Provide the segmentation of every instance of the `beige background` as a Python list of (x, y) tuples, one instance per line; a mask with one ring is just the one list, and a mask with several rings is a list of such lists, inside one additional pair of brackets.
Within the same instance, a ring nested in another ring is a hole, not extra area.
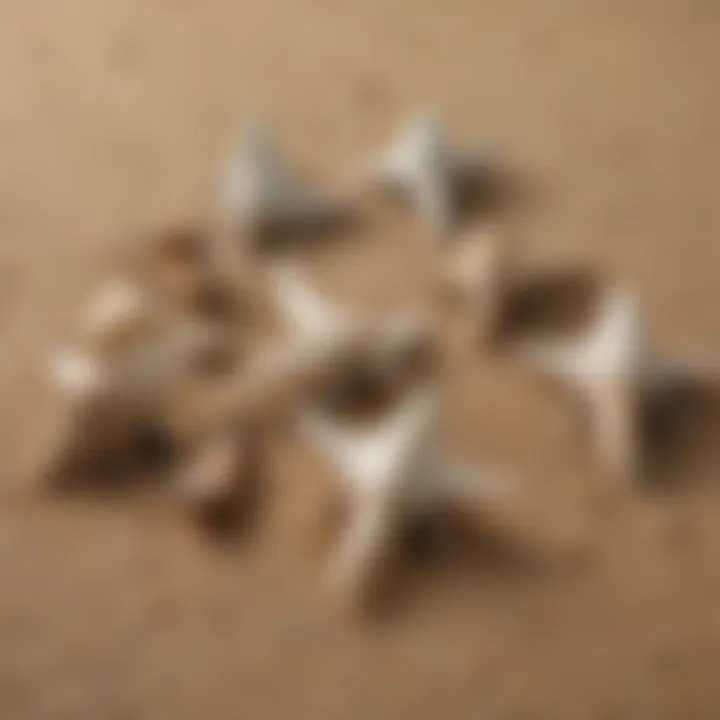
[[(631, 282), (641, 295), (660, 342), (676, 349), (696, 350), (720, 345), (718, 168), (720, 164), (720, 5), (710, 0), (276, 0), (2, 0), (0, 8), (0, 477), (5, 493), (0, 509), (0, 716), (9, 718), (406, 718), (609, 719), (716, 718), (720, 712), (720, 586), (718, 496), (711, 482), (720, 464), (683, 470), (677, 492), (649, 492), (605, 501), (604, 482), (566, 424), (566, 406), (502, 363), (469, 356), (455, 359), (447, 387), (454, 441), (468, 452), (517, 465), (530, 479), (529, 495), (510, 523), (523, 551), (519, 562), (492, 551), (473, 564), (454, 560), (414, 572), (392, 622), (358, 628), (327, 608), (317, 592), (321, 566), (312, 545), (311, 481), (324, 470), (308, 452), (280, 442), (273, 459), (275, 493), (254, 539), (222, 551), (202, 543), (159, 504), (122, 498), (112, 502), (29, 500), (20, 494), (49, 405), (37, 378), (40, 350), (53, 341), (98, 272), (104, 253), (126, 231), (142, 224), (207, 213), (212, 206), (217, 161), (237, 120), (258, 109), (271, 118), (290, 153), (320, 176), (331, 177), (388, 134), (407, 111), (426, 104), (440, 107), (458, 139), (497, 148), (541, 185), (540, 199), (517, 220), (529, 252), (538, 258), (575, 258)], [(368, 287), (410, 290), (433, 263), (412, 219), (394, 218), (361, 241), (329, 249), (318, 260), (330, 288), (360, 298)]]

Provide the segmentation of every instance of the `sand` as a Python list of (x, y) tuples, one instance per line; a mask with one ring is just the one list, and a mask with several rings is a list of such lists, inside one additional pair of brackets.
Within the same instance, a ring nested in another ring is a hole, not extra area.
[[(703, 350), (720, 344), (718, 169), (720, 6), (709, 0), (444, 0), (288, 0), (262, 3), (245, 0), (7, 0), (0, 5), (0, 415), (0, 718), (321, 718), (694, 719), (717, 717), (720, 704), (720, 602), (718, 453), (709, 446), (674, 466), (671, 481), (635, 490), (613, 487), (586, 450), (562, 400), (508, 364), (467, 351), (454, 355), (445, 388), (453, 442), (469, 455), (507, 462), (528, 476), (528, 494), (483, 551), (411, 567), (391, 617), (370, 624), (351, 621), (320, 593), (323, 556), (314, 545), (316, 482), (328, 469), (290, 436), (273, 442), (271, 496), (258, 525), (242, 540), (220, 549), (198, 538), (163, 502), (135, 495), (81, 500), (43, 497), (27, 490), (53, 401), (39, 379), (42, 350), (57, 340), (114, 247), (135, 228), (212, 213), (218, 160), (238, 119), (259, 112), (270, 118), (289, 153), (325, 182), (340, 177), (415, 107), (438, 106), (460, 142), (495, 149), (533, 182), (533, 199), (510, 215), (532, 258), (578, 262), (631, 284), (641, 297), (660, 343), (674, 350)], [(389, 212), (356, 237), (311, 253), (318, 277), (336, 296), (381, 304), (419, 295), (432, 270), (432, 256), (417, 218)]]

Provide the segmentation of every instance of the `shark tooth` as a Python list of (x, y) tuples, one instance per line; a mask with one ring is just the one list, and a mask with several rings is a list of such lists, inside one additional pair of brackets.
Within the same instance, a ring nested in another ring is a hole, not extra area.
[(434, 232), (441, 235), (454, 229), (458, 218), (459, 193), (468, 182), (475, 178), (484, 165), (479, 157), (464, 153), (450, 146), (436, 118), (428, 113), (422, 113), (411, 119), (394, 140), (367, 169), (364, 174), (368, 180), (384, 187), (400, 189), (406, 193), (427, 221)]
[(232, 231), (239, 230), (253, 237), (262, 236), (265, 231), (298, 229), (309, 226), (314, 227), (343, 218), (349, 214), (349, 204), (338, 195), (316, 191), (307, 187), (306, 183), (282, 157), (274, 145), (267, 130), (258, 123), (242, 135), (232, 152), (224, 178), (221, 201), (221, 214), (224, 224)]
[(617, 286), (608, 291), (601, 303), (593, 325), (578, 338), (566, 342), (530, 341), (518, 344), (519, 356), (544, 372), (560, 379), (585, 402), (590, 412), (594, 440), (602, 460), (612, 472), (627, 476), (637, 475), (642, 467), (642, 411), (655, 394), (666, 391), (683, 383), (696, 380), (720, 379), (718, 363), (702, 363), (664, 358), (649, 341), (637, 301), (627, 289)]
[(339, 483), (349, 502), (350, 518), (339, 549), (331, 565), (331, 579), (336, 589), (352, 598), (362, 598), (372, 585), (375, 574), (388, 557), (406, 520), (443, 508), (462, 507), (513, 491), (513, 482), (507, 474), (496, 470), (468, 467), (451, 457), (440, 443), (435, 389), (424, 388), (410, 394), (395, 408), (369, 428), (358, 428), (342, 422), (317, 407), (306, 407), (299, 413), (299, 426), (304, 435), (337, 469)]

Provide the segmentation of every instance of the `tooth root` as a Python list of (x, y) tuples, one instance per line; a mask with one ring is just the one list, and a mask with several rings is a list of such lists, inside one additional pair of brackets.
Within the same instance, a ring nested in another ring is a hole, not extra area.
[(425, 387), (406, 398), (399, 407), (389, 413), (371, 430), (359, 430), (334, 420), (325, 411), (313, 410), (301, 415), (301, 427), (310, 441), (338, 467), (339, 478), (350, 501), (351, 515), (340, 547), (332, 562), (330, 575), (335, 591), (358, 601), (366, 598), (397, 546), (398, 533), (403, 532), (406, 520), (412, 515), (436, 508), (467, 508), (490, 497), (516, 490), (510, 474), (488, 468), (475, 471), (448, 460), (438, 446), (437, 401), (435, 388)]

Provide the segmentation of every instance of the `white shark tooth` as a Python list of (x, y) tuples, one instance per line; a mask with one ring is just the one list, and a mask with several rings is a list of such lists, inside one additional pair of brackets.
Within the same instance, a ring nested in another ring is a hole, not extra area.
[(435, 117), (426, 113), (412, 119), (395, 140), (366, 172), (368, 179), (381, 185), (401, 189), (407, 193), (428, 221), (433, 231), (440, 233), (453, 229), (457, 218), (458, 193), (462, 185), (476, 174), (481, 166), (480, 159), (463, 154), (449, 146)]
[(300, 414), (300, 427), (312, 443), (336, 465), (340, 480), (351, 503), (351, 513), (346, 533), (336, 557), (332, 563), (330, 579), (337, 590), (352, 597), (361, 595), (390, 549), (388, 545), (399, 520), (401, 488), (406, 476), (406, 466), (414, 448), (416, 437), (421, 433), (426, 420), (426, 398), (415, 397), (373, 431), (363, 433), (345, 428), (326, 415), (316, 410), (307, 409)]
[(266, 129), (257, 124), (246, 132), (236, 144), (227, 167), (221, 192), (221, 215), (230, 227), (253, 231), (271, 227), (290, 227), (341, 217), (349, 210), (347, 203), (340, 198), (312, 190), (282, 158), (274, 146)]
[(542, 369), (565, 380), (573, 390), (585, 398), (591, 412), (592, 428), (597, 448), (604, 461), (613, 472), (631, 476), (639, 470), (641, 443), (637, 421), (641, 401), (654, 370), (649, 348), (645, 344), (637, 306), (631, 296), (624, 289), (616, 288), (609, 292), (601, 304), (597, 318), (593, 326), (576, 341), (561, 343), (534, 343), (521, 345), (521, 354)]
[(361, 429), (343, 424), (316, 408), (302, 410), (299, 417), (300, 428), (310, 442), (336, 466), (341, 484), (350, 502), (350, 519), (346, 534), (332, 568), (332, 578), (343, 592), (362, 594), (371, 580), (374, 571), (392, 549), (392, 541), (404, 518), (443, 506), (459, 506), (484, 500), (501, 493), (505, 481), (500, 473), (472, 471), (450, 459), (440, 444), (438, 434), (436, 397), (433, 390), (422, 389), (413, 393), (396, 409), (370, 429)]
[(596, 321), (591, 328), (575, 341), (563, 342), (530, 342), (519, 344), (520, 356), (546, 372), (562, 379), (587, 402), (592, 415), (594, 437), (602, 458), (613, 472), (628, 475), (638, 473), (641, 463), (641, 410), (650, 395), (684, 381), (708, 377), (710, 368), (681, 362), (669, 361), (661, 357), (647, 339), (637, 303), (627, 289), (616, 287), (608, 292), (601, 304)]

